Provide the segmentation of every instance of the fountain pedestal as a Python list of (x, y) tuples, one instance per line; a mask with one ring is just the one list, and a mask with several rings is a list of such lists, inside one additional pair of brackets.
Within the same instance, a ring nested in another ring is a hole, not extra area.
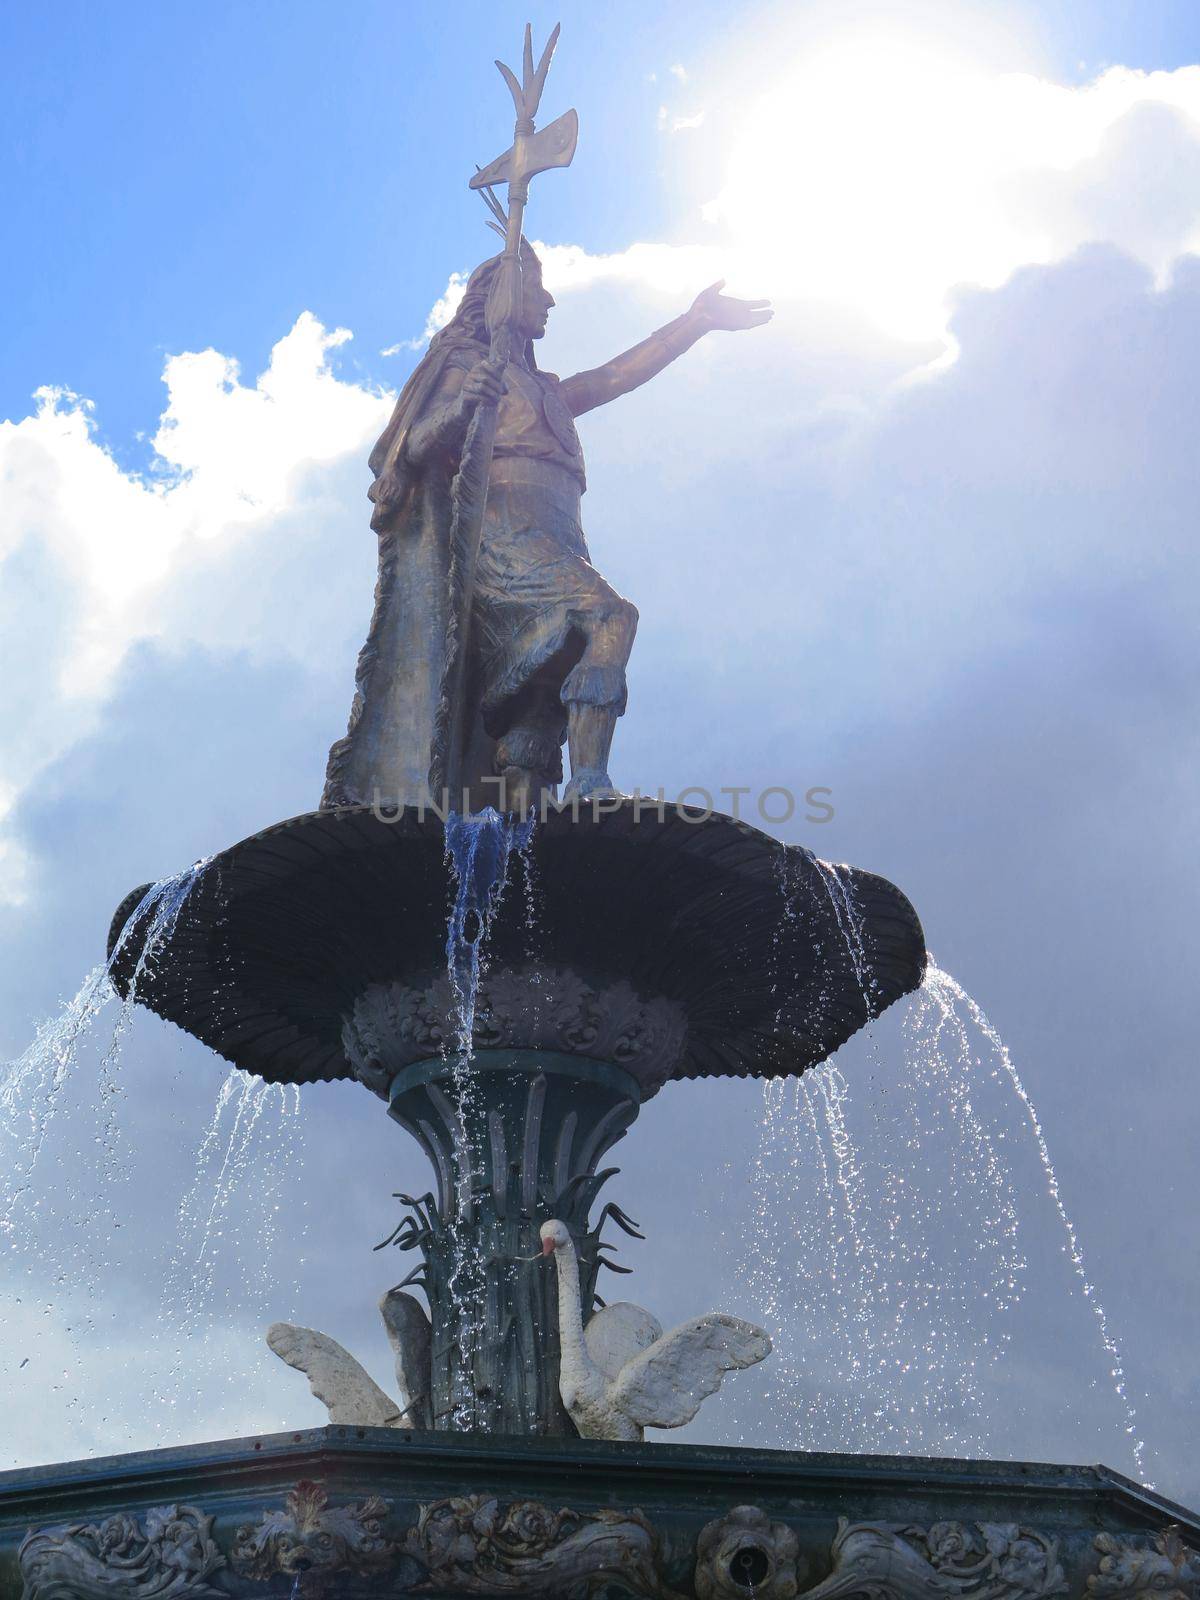
[(424, 1256), (416, 1278), (428, 1297), (433, 1332), (432, 1367), (433, 1425), (437, 1429), (547, 1435), (575, 1433), (558, 1393), (557, 1279), (552, 1264), (541, 1255), (540, 1222), (555, 1216), (571, 1230), (580, 1259), (583, 1316), (590, 1316), (601, 1257), (599, 1230), (588, 1233), (588, 1211), (610, 1172), (596, 1171), (602, 1157), (625, 1133), (640, 1110), (641, 1092), (636, 1079), (619, 1067), (580, 1057), (535, 1050), (482, 1050), (468, 1061), (437, 1059), (415, 1063), (396, 1073), (388, 1093), (390, 1115), (421, 1144), (437, 1176), (437, 1192), (414, 1202), (411, 1219), (396, 1241)]

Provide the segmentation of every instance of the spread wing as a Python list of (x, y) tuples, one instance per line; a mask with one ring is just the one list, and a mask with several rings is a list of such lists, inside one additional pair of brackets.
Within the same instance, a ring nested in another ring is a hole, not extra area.
[(586, 1350), (593, 1364), (609, 1379), (615, 1379), (626, 1363), (661, 1337), (663, 1327), (651, 1313), (629, 1302), (616, 1302), (597, 1311), (588, 1321), (584, 1334)]
[(612, 1387), (612, 1399), (638, 1426), (667, 1428), (682, 1426), (694, 1417), (704, 1399), (718, 1389), (726, 1372), (758, 1363), (771, 1351), (771, 1340), (764, 1330), (730, 1316), (714, 1313), (683, 1323), (630, 1360), (621, 1370)]
[(337, 1341), (317, 1331), (281, 1322), (268, 1327), (266, 1338), (271, 1349), (290, 1366), (306, 1373), (312, 1393), (327, 1407), (331, 1423), (382, 1427), (396, 1425), (400, 1415), (398, 1406), (374, 1381), (357, 1361)]

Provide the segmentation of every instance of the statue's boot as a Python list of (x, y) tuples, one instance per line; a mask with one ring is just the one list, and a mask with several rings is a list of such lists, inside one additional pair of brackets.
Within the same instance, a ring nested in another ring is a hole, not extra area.
[(616, 602), (604, 615), (589, 617), (583, 654), (564, 681), (560, 696), (568, 711), (567, 737), (572, 777), (564, 792), (564, 800), (613, 798), (619, 794), (608, 773), (608, 763), (617, 720), (626, 708), (627, 694), (625, 667), (632, 648), (638, 617), (635, 606), (624, 600)]
[(563, 800), (615, 798), (619, 793), (608, 774), (608, 761), (618, 713), (616, 707), (570, 702), (568, 706), (568, 744), (572, 775), (564, 791)]

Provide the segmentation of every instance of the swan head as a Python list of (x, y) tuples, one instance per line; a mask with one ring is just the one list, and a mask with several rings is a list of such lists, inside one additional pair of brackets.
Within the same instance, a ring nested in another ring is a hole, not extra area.
[(551, 1219), (542, 1224), (539, 1232), (542, 1243), (542, 1256), (547, 1257), (571, 1245), (571, 1234), (562, 1222), (556, 1219)]

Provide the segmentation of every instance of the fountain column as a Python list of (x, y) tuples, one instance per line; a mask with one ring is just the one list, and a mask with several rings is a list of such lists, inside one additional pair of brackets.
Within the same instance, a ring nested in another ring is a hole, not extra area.
[(483, 1050), (467, 1061), (428, 1060), (403, 1068), (389, 1086), (389, 1114), (420, 1142), (436, 1173), (436, 1193), (417, 1203), (397, 1242), (423, 1253), (418, 1280), (427, 1292), (433, 1330), (432, 1371), (433, 1424), (436, 1429), (569, 1436), (575, 1431), (558, 1394), (557, 1282), (552, 1266), (542, 1258), (538, 1227), (553, 1216), (569, 1226), (580, 1254), (584, 1318), (591, 1314), (600, 1260), (599, 1228), (589, 1234), (588, 1215), (593, 1199), (611, 1172), (597, 1171), (601, 1158), (624, 1134), (639, 1113), (641, 1096), (636, 1080), (616, 1065), (538, 1050)]

